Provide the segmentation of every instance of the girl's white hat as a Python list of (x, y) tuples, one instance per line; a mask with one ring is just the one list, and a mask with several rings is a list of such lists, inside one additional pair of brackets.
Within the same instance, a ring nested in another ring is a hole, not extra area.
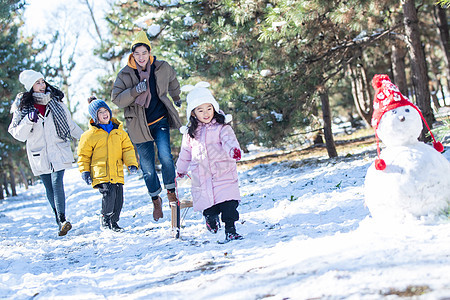
[(33, 70), (25, 70), (21, 72), (19, 76), (19, 80), (24, 86), (27, 91), (31, 90), (31, 89), (36, 81), (45, 77), (39, 72), (37, 72)]
[(228, 114), (226, 116), (219, 108), (219, 104), (215, 99), (211, 92), (208, 88), (211, 85), (207, 82), (201, 81), (196, 84), (195, 86), (191, 85), (186, 85), (181, 88), (181, 91), (185, 92), (189, 92), (186, 99), (187, 105), (186, 116), (188, 120), (188, 125), (180, 127), (180, 132), (184, 134), (188, 131), (189, 119), (193, 110), (200, 105), (207, 103), (212, 104), (216, 112), (223, 114), (225, 117), (225, 123), (231, 122), (232, 116)]

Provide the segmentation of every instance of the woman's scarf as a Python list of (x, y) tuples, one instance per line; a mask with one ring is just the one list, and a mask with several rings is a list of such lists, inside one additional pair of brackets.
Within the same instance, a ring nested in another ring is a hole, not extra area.
[(51, 100), (51, 96), (50, 92), (45, 93), (41, 93), (33, 92), (32, 96), (33, 96), (35, 104), (36, 103), (42, 105), (47, 105)]

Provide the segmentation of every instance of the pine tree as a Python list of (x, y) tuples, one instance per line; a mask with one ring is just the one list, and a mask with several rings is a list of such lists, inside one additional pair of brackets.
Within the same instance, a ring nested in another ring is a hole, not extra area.
[[(266, 1), (207, 1), (203, 2), (194, 2), (183, 8), (189, 11), (185, 17), (165, 18), (172, 20), (169, 24), (174, 36), (182, 36), (174, 43), (186, 65), (185, 74), (193, 82), (205, 79), (212, 84), (212, 88), (223, 110), (233, 114), (235, 130), (242, 145), (253, 143), (274, 146), (293, 134), (293, 129), (309, 124), (309, 109), (302, 97), (308, 87), (297, 84), (296, 73), (291, 70), (295, 69), (297, 56), (294, 49), (284, 48), (276, 43), (268, 42), (260, 39), (261, 31), (268, 10)], [(168, 47), (171, 41), (160, 41)]]
[[(130, 45), (135, 35), (138, 31), (143, 30), (142, 25), (139, 26), (135, 23), (140, 19), (144, 18), (152, 11), (156, 12), (158, 9), (155, 4), (151, 5), (149, 1), (137, 1), (130, 0), (126, 1), (121, 1), (112, 6), (112, 10), (107, 14), (105, 18), (107, 22), (109, 31), (109, 39), (103, 36), (101, 43), (94, 53), (102, 59), (110, 63), (111, 69), (109, 73), (98, 78), (99, 83), (99, 87), (93, 91), (97, 98), (108, 100), (110, 99), (112, 87), (117, 74), (126, 64), (126, 58), (130, 52)], [(110, 105), (113, 112), (113, 114), (123, 121), (123, 114), (120, 110), (116, 109), (114, 105)], [(155, 46), (152, 46), (152, 55), (156, 55)], [(145, 28), (145, 22), (143, 20)]]
[[(316, 0), (312, 1), (282, 1), (275, 1), (267, 16), (262, 33), (262, 38), (272, 41), (282, 41), (279, 47), (296, 54), (293, 60), (289, 60), (285, 63), (291, 66), (289, 73), (296, 75), (294, 83), (298, 86), (304, 88), (303, 96), (309, 106), (321, 105), (322, 111), (322, 120), (327, 148), (330, 157), (336, 156), (336, 152), (331, 129), (331, 118), (329, 110), (329, 96), (334, 94), (336, 83), (343, 79), (345, 72), (349, 72), (351, 81), (353, 85), (353, 93), (359, 113), (364, 120), (370, 118), (372, 106), (370, 92), (368, 95), (370, 85), (367, 81), (368, 75), (362, 63), (370, 48), (384, 33), (366, 33), (371, 22), (380, 25), (375, 15), (376, 7), (368, 1), (344, 1), (333, 2)], [(364, 12), (364, 22), (361, 22), (362, 16), (359, 12)]]
[[(317, 124), (318, 108), (322, 106), (323, 100), (329, 98), (331, 112), (337, 103), (351, 112), (357, 110), (353, 104), (347, 100), (352, 98), (351, 83), (359, 84), (359, 90), (354, 88), (355, 101), (359, 106), (356, 94), (363, 95), (364, 106), (359, 107), (360, 115), (367, 120), (371, 118), (372, 100), (370, 80), (375, 73), (391, 73), (390, 61), (385, 56), (390, 55), (392, 42), (389, 38), (403, 33), (403, 23), (392, 17), (402, 11), (399, 3), (393, 4), (389, 1), (350, 0), (344, 1), (306, 0), (265, 0), (175, 1), (170, 2), (152, 1), (120, 1), (108, 17), (112, 38), (99, 53), (107, 59), (116, 63), (114, 74), (119, 70), (123, 58), (129, 51), (129, 45), (136, 31), (143, 29), (149, 33), (153, 45), (152, 53), (169, 62), (176, 68), (182, 83), (195, 83), (201, 80), (210, 81), (212, 89), (223, 110), (234, 115), (233, 124), (242, 146), (252, 143), (274, 146), (295, 142), (299, 133), (323, 126)], [(116, 75), (105, 77), (105, 87), (110, 87)], [(355, 79), (348, 75), (351, 70), (355, 71)]]
[[(153, 1), (139, 1), (129, 0), (115, 3), (110, 11), (105, 18), (108, 24), (110, 38), (103, 37), (99, 47), (95, 50), (95, 54), (111, 64), (111, 72), (99, 78), (99, 88), (93, 91), (97, 98), (110, 99), (112, 87), (118, 73), (126, 64), (126, 60), (131, 52), (130, 46), (136, 34), (141, 30), (145, 30), (152, 44), (151, 54), (161, 60), (168, 61), (176, 70), (178, 74), (178, 80), (182, 81), (181, 78), (185, 65), (181, 64), (176, 52), (174, 45), (170, 44), (168, 48), (161, 44), (162, 35), (161, 32), (164, 28), (164, 15), (169, 11), (172, 13), (181, 9), (181, 5), (176, 1), (174, 5), (169, 2)], [(181, 144), (181, 135), (175, 134), (171, 135), (172, 152), (176, 154)], [(118, 109), (115, 105), (110, 105), (114, 115), (123, 122), (123, 110)]]
[[(17, 175), (26, 174), (25, 176), (30, 176), (31, 172), (27, 163), (23, 164), (27, 159), (24, 144), (15, 140), (7, 131), (9, 125), (12, 117), (10, 113), (10, 108), (15, 98), (16, 94), (23, 90), (23, 86), (19, 83), (18, 78), (21, 71), (25, 69), (34, 67), (36, 62), (34, 60), (36, 53), (31, 47), (32, 42), (31, 38), (25, 40), (19, 36), (19, 29), (22, 24), (21, 19), (21, 13), (23, 8), (24, 2), (20, 0), (1, 0), (0, 21), (0, 130), (2, 133), (0, 136), (0, 167), (1, 171), (0, 178), (9, 174), (9, 179), (14, 178), (14, 174), (13, 170), (17, 171), (24, 166), (28, 167)], [(11, 189), (15, 189), (14, 182), (11, 182)], [(27, 178), (22, 178), (23, 182)]]

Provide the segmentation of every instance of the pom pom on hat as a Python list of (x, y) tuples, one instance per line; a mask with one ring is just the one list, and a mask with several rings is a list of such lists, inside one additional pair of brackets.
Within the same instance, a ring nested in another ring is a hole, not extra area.
[(433, 140), (433, 146), (438, 152), (442, 152), (444, 148), (441, 142), (437, 142), (426, 121), (418, 107), (412, 103), (409, 99), (402, 95), (397, 86), (391, 82), (390, 78), (385, 74), (376, 74), (372, 80), (372, 85), (375, 90), (375, 97), (373, 103), (373, 109), (374, 107), (371, 123), (372, 127), (375, 129), (378, 157), (375, 162), (375, 166), (377, 170), (384, 170), (386, 167), (386, 163), (380, 158), (379, 141), (377, 130), (382, 117), (387, 111), (403, 106), (411, 106), (417, 111), (427, 128)]
[(131, 49), (133, 52), (133, 48), (136, 44), (140, 44), (141, 43), (149, 46), (150, 50), (151, 48), (150, 40), (149, 40), (145, 31), (140, 31), (136, 36), (131, 45)]
[(21, 72), (19, 76), (19, 80), (24, 86), (27, 91), (30, 91), (33, 86), (36, 82), (38, 80), (44, 77), (42, 73), (34, 71), (35, 70), (25, 70)]
[(108, 105), (107, 105), (105, 101), (98, 99), (94, 96), (88, 97), (89, 107), (88, 106), (89, 113), (95, 124), (98, 124), (98, 118), (97, 113), (99, 109), (103, 107), (107, 109), (109, 111), (110, 115), (111, 118), (112, 116), (112, 112)]
[(384, 160), (379, 158), (375, 160), (375, 168), (378, 170), (384, 170), (386, 168), (386, 164)]
[(379, 89), (382, 85), (383, 81), (386, 80), (390, 81), (388, 75), (382, 74), (377, 74), (373, 77), (372, 81), (372, 85), (375, 90)]
[(433, 147), (439, 152), (443, 152), (444, 150), (443, 144), (439, 141), (434, 141), (433, 143)]

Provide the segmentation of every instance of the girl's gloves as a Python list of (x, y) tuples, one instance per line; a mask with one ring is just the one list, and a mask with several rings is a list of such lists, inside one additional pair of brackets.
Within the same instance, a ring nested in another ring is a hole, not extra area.
[(39, 111), (36, 109), (34, 109), (34, 110), (28, 113), (28, 118), (31, 122), (36, 123), (37, 123), (38, 119)]
[(88, 184), (86, 185), (90, 185), (92, 184), (92, 180), (91, 175), (89, 171), (84, 171), (86, 172), (82, 172), (81, 176), (83, 180)]
[(232, 151), (232, 158), (236, 160), (237, 161), (239, 161), (241, 158), (241, 150), (237, 148), (233, 148)]
[(133, 174), (137, 174), (138, 168), (136, 166), (132, 165), (128, 167), (128, 169), (130, 173), (130, 174), (135, 175)]
[(185, 174), (177, 172), (177, 177), (182, 178), (187, 174)]
[(135, 88), (137, 93), (140, 94), (146, 91), (147, 89), (146, 79), (144, 79), (144, 80), (137, 84)]

